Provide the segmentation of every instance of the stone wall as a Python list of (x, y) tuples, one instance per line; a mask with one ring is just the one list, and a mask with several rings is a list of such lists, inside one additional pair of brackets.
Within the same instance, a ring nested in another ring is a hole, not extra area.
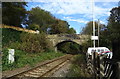
[(9, 28), (14, 29), (18, 31), (22, 31), (30, 33), (37, 33), (37, 31), (31, 30), (30, 30), (23, 28), (13, 26), (1, 25), (0, 28)]

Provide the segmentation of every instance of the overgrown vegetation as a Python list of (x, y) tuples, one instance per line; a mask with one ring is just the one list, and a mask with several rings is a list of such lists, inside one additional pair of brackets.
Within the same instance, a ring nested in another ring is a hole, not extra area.
[(48, 60), (61, 56), (65, 55), (64, 54), (60, 52), (57, 52), (57, 53), (53, 51), (38, 53), (34, 54), (34, 53), (25, 52), (20, 50), (15, 50), (15, 62), (11, 64), (8, 64), (8, 49), (3, 49), (3, 53), (4, 51), (2, 58), (2, 69), (3, 71), (7, 70), (11, 70), (17, 68), (23, 67), (27, 65), (32, 66), (36, 66), (34, 65), (43, 61)]
[(73, 54), (83, 53), (82, 48), (82, 46), (74, 42), (64, 42), (59, 44), (58, 43), (57, 48), (58, 50), (64, 52), (64, 53)]
[(0, 30), (2, 30), (2, 35), (3, 39), (2, 37), (3, 41), (2, 40), (3, 44), (3, 48), (12, 48), (20, 50), (31, 53), (37, 53), (40, 52), (38, 53), (45, 51), (53, 50), (53, 48), (49, 40), (46, 39), (46, 37), (45, 33), (35, 34), (23, 32), (11, 29), (8, 29), (4, 28)]
[[(25, 28), (33, 30), (37, 30), (41, 33), (37, 34), (28, 33), (20, 31), (19, 31), (12, 29), (8, 28), (4, 28), (0, 29), (1, 31), (2, 29), (2, 41), (3, 47), (1, 48), (5, 49), (1, 52), (3, 52), (3, 70), (8, 70), (6, 69), (10, 68), (12, 69), (13, 67), (18, 68), (16, 67), (21, 67), (25, 65), (31, 63), (29, 64), (36, 62), (40, 60), (45, 60), (47, 56), (48, 58), (46, 59), (50, 59), (58, 56), (63, 54), (55, 53), (53, 50), (53, 46), (50, 41), (46, 39), (46, 34), (55, 34), (66, 33), (73, 34), (77, 32), (72, 28), (69, 28), (69, 26), (68, 22), (56, 18), (49, 12), (44, 10), (39, 7), (32, 8), (30, 11), (27, 11), (25, 7), (27, 7), (27, 2), (6, 2), (4, 3), (3, 1), (2, 5), (2, 9), (3, 17), (2, 15), (3, 24), (10, 26), (21, 27), (22, 29), (22, 25), (25, 25)], [(15, 51), (16, 56), (15, 54), (16, 59), (15, 63), (11, 64), (9, 64), (5, 61), (7, 61), (7, 52), (8, 48), (12, 48), (15, 49), (16, 53)], [(43, 58), (39, 57), (43, 55)], [(50, 57), (48, 56), (46, 55), (50, 55)], [(9, 10), (9, 14), (8, 12)]]
[(91, 75), (87, 73), (87, 69), (86, 64), (85, 55), (81, 54), (77, 55), (73, 58), (73, 59), (71, 67), (67, 75), (67, 77), (78, 77), (79, 78), (80, 76), (80, 79), (87, 79), (91, 78)]
[(20, 35), (21, 42), (20, 43), (18, 42), (13, 43), (9, 46), (12, 48), (22, 50), (26, 52), (37, 53), (38, 53), (51, 50), (53, 49), (52, 45), (50, 41), (46, 39), (46, 37), (44, 33), (37, 34), (23, 33)]
[[(53, 49), (51, 44), (50, 46), (50, 42), (46, 39), (46, 37), (44, 33), (37, 34), (33, 34), (19, 31), (11, 29), (10, 29), (4, 28), (6, 29), (1, 29), (3, 33), (2, 32), (3, 40), (3, 48), (2, 53), (3, 51), (2, 58), (2, 64), (3, 70), (10, 70), (16, 68), (22, 67), (28, 64), (34, 64), (42, 61), (47, 60), (60, 56), (64, 55), (63, 54), (58, 52), (59, 53), (55, 53), (52, 49)], [(8, 64), (8, 49), (11, 48), (15, 49), (15, 62), (11, 64)]]
[(93, 41), (91, 39), (87, 39), (89, 40), (83, 43), (82, 42), (83, 49), (82, 47), (83, 53), (86, 53), (88, 49), (88, 47), (93, 47)]
[(3, 48), (8, 47), (13, 43), (16, 42), (21, 42), (20, 38), (20, 34), (23, 33), (21, 31), (17, 31), (13, 29), (0, 28), (0, 29), (2, 32), (2, 42)]

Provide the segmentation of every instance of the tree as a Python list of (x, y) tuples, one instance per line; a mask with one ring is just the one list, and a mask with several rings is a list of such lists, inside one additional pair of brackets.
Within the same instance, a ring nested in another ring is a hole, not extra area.
[[(49, 13), (49, 12), (42, 9), (38, 7), (34, 7), (36, 8), (31, 8), (33, 9), (29, 11), (28, 19), (29, 17), (28, 23), (28, 27), (27, 28), (31, 29), (29, 28), (31, 24), (35, 24), (39, 26), (39, 29), (37, 30), (41, 31), (46, 32), (48, 27), (52, 26), (50, 25), (54, 23), (55, 19), (52, 15), (52, 14)], [(33, 28), (34, 28), (34, 27), (33, 26)]]
[(56, 21), (51, 27), (51, 31), (50, 29), (51, 34), (56, 34), (67, 33), (69, 29), (69, 25), (66, 21), (60, 20), (59, 19), (57, 20)]
[(61, 20), (56, 18), (53, 16), (52, 15), (50, 12), (44, 10), (39, 7), (34, 7), (36, 8), (31, 8), (33, 9), (29, 11), (28, 19), (29, 18), (27, 25), (28, 23), (28, 27), (26, 28), (35, 30), (36, 28), (41, 32), (47, 33), (48, 35), (48, 33), (51, 34), (56, 34), (67, 33), (71, 33), (69, 34), (75, 33), (75, 31), (72, 27), (70, 30), (68, 22), (66, 21)]
[(114, 52), (113, 57), (115, 59), (120, 59), (119, 56), (120, 58), (120, 51), (119, 53), (120, 49), (120, 42), (119, 44), (120, 40), (120, 6), (118, 7), (113, 8), (110, 12), (111, 12), (108, 22), (108, 26), (107, 26), (109, 34), (109, 40), (110, 40), (112, 44), (113, 54)]
[(25, 2), (3, 2), (2, 5), (2, 23), (7, 25), (21, 27), (23, 26), (20, 24), (24, 23), (26, 18), (27, 12), (25, 8), (26, 5), (27, 7), (27, 3)]
[[(90, 21), (90, 23), (89, 21), (83, 29), (81, 34), (92, 35), (93, 31), (93, 21)], [(98, 22), (95, 22), (95, 33), (97, 36), (98, 32)], [(99, 24), (99, 27), (100, 31), (103, 29), (104, 25), (103, 24)]]
[[(100, 33), (99, 38), (99, 46), (101, 46), (105, 47), (103, 46), (111, 48), (110, 42), (108, 38), (108, 37), (107, 33), (108, 34), (107, 30), (108, 32), (107, 27), (108, 26), (104, 26), (106, 25), (100, 23), (99, 26), (99, 35)], [(86, 26), (87, 27), (84, 27), (81, 34), (91, 35), (92, 37), (93, 33), (93, 21), (91, 21), (87, 23)], [(89, 41), (87, 43), (83, 44), (84, 48), (85, 49), (91, 46), (92, 46), (92, 42), (90, 38)], [(95, 22), (95, 34), (97, 37), (98, 33), (98, 22)], [(98, 46), (98, 42), (97, 44), (98, 41), (96, 41), (96, 46)]]
[(108, 35), (110, 35), (107, 28), (103, 29), (105, 30), (100, 31), (100, 38), (99, 36), (100, 40), (99, 38), (100, 42), (100, 46), (103, 47), (107, 47), (111, 49), (112, 47), (110, 39), (109, 41), (110, 36)]
[(118, 7), (113, 8), (110, 12), (111, 12), (108, 22), (108, 28), (110, 35), (111, 38), (109, 39), (114, 40), (112, 39), (117, 40), (120, 38), (120, 33), (119, 35), (120, 31), (120, 7), (116, 8)]
[(77, 32), (73, 29), (75, 28), (69, 28), (68, 30), (68, 34), (75, 34)]

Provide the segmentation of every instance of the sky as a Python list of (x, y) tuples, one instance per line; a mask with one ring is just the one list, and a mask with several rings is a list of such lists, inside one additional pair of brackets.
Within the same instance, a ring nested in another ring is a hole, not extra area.
[(73, 27), (76, 31), (78, 35), (82, 30), (84, 26), (85, 28), (86, 23), (88, 23), (90, 21), (95, 20), (93, 21), (98, 21), (99, 18), (100, 22), (101, 23), (107, 25), (107, 21), (110, 14), (110, 10), (114, 7), (117, 7), (118, 5), (119, 0), (95, 0), (93, 4), (92, 0), (35, 0), (37, 1), (29, 2), (28, 3), (28, 7), (25, 8), (28, 10), (32, 10), (30, 9), (36, 7), (40, 7), (40, 8), (50, 12), (52, 15), (59, 19), (67, 21), (69, 23), (70, 27)]

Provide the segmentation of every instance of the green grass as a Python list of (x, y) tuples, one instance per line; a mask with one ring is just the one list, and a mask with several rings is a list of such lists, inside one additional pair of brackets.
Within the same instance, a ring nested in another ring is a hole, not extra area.
[(91, 76), (87, 73), (86, 72), (86, 66), (85, 55), (81, 54), (79, 54), (75, 56), (72, 62), (72, 64), (70, 69), (68, 73), (67, 72), (67, 77), (77, 77), (86, 78), (90, 78)]
[(12, 69), (23, 67), (27, 65), (34, 66), (36, 65), (34, 64), (36, 64), (43, 61), (52, 59), (57, 57), (65, 55), (63, 53), (57, 52), (57, 53), (52, 51), (50, 52), (36, 53), (27, 53), (20, 50), (15, 50), (15, 62), (12, 64), (8, 64), (8, 59), (7, 58), (8, 54), (8, 50), (6, 49), (3, 50), (2, 63), (2, 69), (3, 71), (8, 70), (14, 70)]
[[(48, 60), (61, 56), (65, 55), (64, 54), (59, 52), (57, 53), (53, 51), (49, 52), (45, 52), (37, 53), (36, 52), (32, 53), (23, 51), (20, 50), (23, 50), (18, 47), (23, 47), (25, 45), (21, 46), (19, 45), (21, 45), (21, 41), (23, 44), (22, 40), (21, 39), (21, 33), (23, 33), (22, 31), (18, 31), (13, 29), (7, 28), (0, 28), (0, 31), (2, 31), (2, 45), (3, 49), (2, 53), (3, 51), (2, 62), (2, 69), (3, 71), (8, 70), (12, 70), (16, 68), (24, 67), (26, 65), (34, 66), (36, 64), (43, 61)], [(15, 50), (15, 62), (12, 64), (8, 64), (8, 48), (14, 48)], [(47, 49), (44, 51), (48, 51)], [(28, 45), (31, 46), (33, 45)], [(21, 49), (19, 50), (16, 49)], [(44, 42), (43, 43), (44, 45)]]

